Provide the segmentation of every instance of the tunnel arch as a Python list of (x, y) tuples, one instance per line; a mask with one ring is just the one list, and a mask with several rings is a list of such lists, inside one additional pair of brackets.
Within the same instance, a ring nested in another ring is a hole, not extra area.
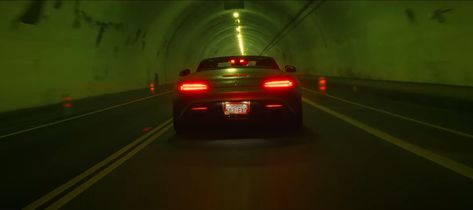
[[(75, 98), (81, 98), (142, 88), (154, 80), (154, 75), (158, 73), (161, 84), (167, 83), (171, 84), (177, 80), (177, 70), (194, 65), (219, 46), (227, 44), (234, 46), (223, 46), (219, 53), (228, 54), (235, 46), (231, 28), (231, 12), (240, 11), (248, 46), (259, 48), (271, 41), (310, 1), (244, 1), (245, 8), (240, 10), (224, 10), (223, 1), (80, 1), (64, 1), (60, 8), (54, 8), (54, 1), (44, 1), (44, 7), (38, 20), (26, 24), (19, 19), (33, 1), (0, 1), (0, 38), (4, 51), (1, 59), (4, 81), (0, 95), (12, 103), (1, 104), (0, 111), (57, 103), (65, 93)], [(473, 74), (470, 67), (468, 53), (473, 47), (469, 39), (473, 36), (471, 27), (473, 2), (463, 1), (328, 1), (323, 2), (322, 6), (290, 29), (266, 54), (274, 57), (282, 64), (295, 64), (302, 73), (340, 77), (471, 86), (473, 82)], [(18, 96), (8, 95), (8, 87), (15, 86), (15, 81), (25, 81), (26, 85), (21, 88)], [(102, 35), (100, 44), (96, 44), (102, 25), (120, 23), (121, 27), (108, 27)], [(193, 39), (203, 42), (204, 50), (191, 43)], [(209, 22), (222, 21), (209, 29)], [(87, 14), (78, 19), (77, 11)], [(25, 79), (22, 75), (32, 75)], [(186, 49), (196, 48), (195, 52)], [(19, 95), (32, 96), (26, 98)]]

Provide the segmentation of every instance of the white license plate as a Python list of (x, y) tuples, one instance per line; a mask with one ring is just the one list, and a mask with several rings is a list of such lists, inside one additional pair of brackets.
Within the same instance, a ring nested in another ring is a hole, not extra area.
[(243, 101), (241, 102), (223, 102), (223, 110), (225, 115), (245, 115), (249, 114), (250, 108), (250, 102), (248, 101)]

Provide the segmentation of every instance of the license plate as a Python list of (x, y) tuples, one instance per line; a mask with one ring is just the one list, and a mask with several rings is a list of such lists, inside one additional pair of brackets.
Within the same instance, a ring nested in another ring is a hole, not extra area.
[(243, 101), (241, 102), (223, 102), (223, 110), (225, 115), (245, 115), (249, 114), (250, 108), (250, 102), (248, 101)]

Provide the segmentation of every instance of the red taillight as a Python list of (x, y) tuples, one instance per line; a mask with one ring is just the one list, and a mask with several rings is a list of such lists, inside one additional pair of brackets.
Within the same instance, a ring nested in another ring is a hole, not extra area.
[(208, 110), (208, 107), (192, 107), (191, 110), (196, 111), (204, 111)]
[(262, 85), (267, 89), (287, 89), (293, 87), (295, 84), (293, 80), (285, 79), (281, 79), (283, 80), (271, 80), (267, 81)]
[(281, 108), (284, 106), (281, 104), (266, 104), (265, 107), (268, 108)]
[(208, 88), (207, 84), (203, 83), (197, 83), (193, 82), (195, 83), (183, 83), (179, 85), (179, 91), (184, 92), (200, 92), (208, 90)]

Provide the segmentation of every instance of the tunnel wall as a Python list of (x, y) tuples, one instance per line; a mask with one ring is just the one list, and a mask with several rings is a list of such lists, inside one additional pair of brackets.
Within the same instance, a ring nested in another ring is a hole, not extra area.
[(167, 38), (165, 33), (178, 19), (169, 17), (177, 16), (187, 2), (180, 2), (170, 5), (163, 2), (137, 1), (123, 1), (118, 3), (114, 1), (0, 1), (0, 44), (2, 48), (0, 55), (1, 80), (0, 87), (0, 112), (57, 103), (66, 98), (76, 99), (136, 89), (145, 88), (152, 82), (167, 83), (163, 69), (160, 65), (164, 56), (163, 44)]
[[(0, 1), (0, 43), (2, 47), (0, 54), (1, 81), (0, 86), (0, 112), (61, 102), (64, 97), (76, 99), (143, 88), (152, 82), (166, 83), (176, 81), (179, 69), (194, 68), (198, 60), (210, 56), (226, 55), (236, 50), (234, 34), (226, 35), (223, 30), (231, 31), (231, 11), (223, 11), (223, 2), (203, 1), (104, 1), (62, 1), (37, 0), (31, 1)], [(472, 36), (473, 2), (465, 1), (333, 1), (328, 0), (314, 13), (310, 15), (283, 38), (268, 54), (277, 57), (280, 65), (295, 64), (302, 73), (353, 78), (473, 86), (473, 74), (469, 62), (473, 48)], [(306, 3), (305, 1), (276, 1), (272, 2), (248, 1), (242, 15), (245, 35), (250, 42), (248, 52), (257, 53), (289, 22)]]
[(280, 43), (292, 47), (288, 51), (288, 61), (297, 65), (301, 71), (313, 74), (381, 80), (419, 82), (455, 85), (473, 86), (473, 71), (471, 67), (471, 53), (473, 49), (473, 43), (471, 39), (473, 35), (473, 2), (467, 1), (326, 1), (315, 13), (307, 18)]

